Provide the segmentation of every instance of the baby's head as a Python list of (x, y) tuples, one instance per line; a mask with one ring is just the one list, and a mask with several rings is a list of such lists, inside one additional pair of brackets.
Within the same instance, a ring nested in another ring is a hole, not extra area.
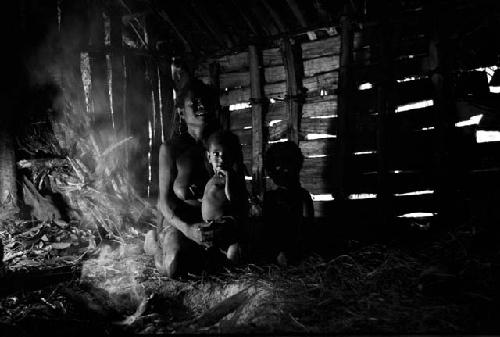
[(215, 173), (216, 173), (222, 169), (226, 170), (233, 167), (233, 165), (239, 161), (242, 155), (241, 152), (241, 145), (238, 137), (232, 132), (225, 130), (215, 132), (210, 135), (207, 141), (207, 147), (208, 149), (207, 154), (208, 160)]
[(288, 187), (295, 186), (300, 184), (300, 172), (304, 159), (303, 155), (299, 147), (293, 142), (287, 141), (272, 144), (266, 152), (264, 164), (267, 172), (276, 185)]

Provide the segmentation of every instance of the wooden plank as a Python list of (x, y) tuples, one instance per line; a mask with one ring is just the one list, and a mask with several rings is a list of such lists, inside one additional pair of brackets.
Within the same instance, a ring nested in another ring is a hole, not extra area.
[(217, 60), (220, 65), (221, 69), (221, 73), (234, 72), (248, 71), (249, 64), (248, 59), (249, 55), (247, 51), (231, 55), (226, 55), (219, 58)]
[(337, 116), (337, 96), (331, 95), (329, 96), (320, 96), (319, 99), (306, 99), (302, 109), (302, 118), (316, 117), (325, 116)]
[(228, 90), (223, 92), (221, 95), (220, 99), (221, 105), (226, 106), (231, 106), (229, 105), (245, 102), (249, 102), (250, 100), (250, 88), (246, 87), (245, 88)]
[(267, 126), (269, 122), (273, 120), (286, 120), (286, 116), (287, 114), (286, 109), (286, 105), (284, 101), (278, 101), (273, 104), (269, 104), (268, 110), (265, 117), (266, 124)]
[(283, 65), (278, 65), (280, 66), (266, 67), (264, 69), (264, 74), (265, 82), (268, 83), (272, 83), (281, 82), (285, 81), (287, 77), (286, 74), (285, 66)]
[(310, 77), (305, 77), (303, 80), (303, 86), (307, 91), (308, 96), (319, 90), (324, 89), (328, 90), (329, 92), (333, 92), (337, 88), (339, 75), (338, 71), (330, 71), (332, 72), (323, 73), (316, 76)]
[(264, 87), (264, 92), (266, 97), (271, 98), (279, 99), (282, 100), (285, 98), (286, 92), (286, 82), (278, 82), (276, 83), (266, 84)]
[(278, 48), (271, 48), (267, 49), (264, 49), (262, 52), (263, 67), (270, 67), (274, 66), (283, 65), (283, 60), (281, 56), (280, 49)]
[(310, 134), (325, 134), (336, 135), (338, 131), (338, 118), (322, 118), (320, 119), (304, 118), (301, 122), (300, 134), (305, 135)]
[(265, 178), (263, 174), (264, 135), (263, 133), (264, 99), (260, 65), (260, 58), (258, 48), (254, 45), (250, 45), (248, 49), (251, 83), (252, 107), (252, 195), (261, 202), (263, 201), (263, 195), (265, 191)]
[(243, 71), (245, 72), (239, 72), (221, 73), (220, 76), (220, 86), (223, 90), (228, 89), (230, 89), (242, 87), (249, 87), (250, 83), (250, 77), (248, 71)]
[(276, 123), (275, 123), (271, 126), (266, 126), (265, 129), (266, 140), (269, 141), (276, 141), (282, 139), (286, 139), (288, 135), (288, 125), (286, 120)]
[(289, 140), (298, 144), (299, 138), (299, 131), (302, 106), (302, 99), (301, 88), (302, 76), (301, 71), (302, 69), (301, 65), (302, 63), (300, 51), (294, 41), (290, 41), (287, 37), (281, 40), (281, 50), (285, 67), (286, 73), (287, 90), (286, 97), (286, 108), (288, 113), (287, 124), (287, 135)]
[(335, 70), (339, 68), (339, 56), (328, 55), (328, 56), (303, 61), (304, 75), (305, 77), (309, 77), (314, 76), (318, 74)]
[(251, 108), (247, 108), (243, 109), (231, 111), (230, 112), (230, 129), (233, 130), (242, 129), (246, 127), (251, 127)]
[(317, 40), (303, 43), (301, 44), (303, 59), (306, 60), (317, 58), (329, 55), (336, 55), (340, 54), (340, 37), (341, 36), (337, 35), (326, 39)]
[(335, 138), (328, 138), (324, 139), (310, 140), (300, 141), (299, 146), (304, 156), (311, 156), (329, 154), (335, 153), (334, 152), (336, 140)]

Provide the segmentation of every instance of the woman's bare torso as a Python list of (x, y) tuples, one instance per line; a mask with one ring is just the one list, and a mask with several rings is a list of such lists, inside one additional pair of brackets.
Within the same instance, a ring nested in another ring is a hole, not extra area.
[(203, 194), (205, 185), (209, 178), (209, 174), (205, 162), (205, 151), (202, 145), (197, 143), (192, 143), (178, 150), (176, 157), (176, 169), (177, 173), (174, 179), (173, 190), (176, 196), (185, 203), (193, 206), (200, 207), (200, 200)]

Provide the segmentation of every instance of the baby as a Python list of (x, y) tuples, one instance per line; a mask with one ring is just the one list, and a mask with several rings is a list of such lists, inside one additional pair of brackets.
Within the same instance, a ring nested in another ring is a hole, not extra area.
[(300, 172), (303, 162), (303, 156), (299, 147), (291, 141), (272, 144), (265, 154), (265, 169), (276, 186), (274, 190), (267, 191), (264, 196), (264, 205), (263, 212), (266, 229), (265, 228), (268, 250), (278, 264), (283, 265), (296, 262), (302, 254), (305, 248), (307, 233), (311, 228), (314, 215), (313, 201), (308, 191), (301, 187), (300, 180)]
[(208, 149), (207, 154), (208, 161), (214, 173), (205, 186), (202, 201), (202, 217), (206, 224), (206, 228), (213, 229), (213, 241), (209, 247), (215, 247), (223, 250), (230, 261), (236, 262), (240, 259), (241, 249), (241, 228), (248, 211), (247, 194), (244, 177), (241, 146), (238, 137), (229, 131), (217, 131), (208, 138), (207, 145)]

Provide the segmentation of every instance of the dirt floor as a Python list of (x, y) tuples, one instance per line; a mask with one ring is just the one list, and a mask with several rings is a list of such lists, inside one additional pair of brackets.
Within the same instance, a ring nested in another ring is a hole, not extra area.
[[(251, 265), (213, 275), (192, 276), (183, 280), (172, 280), (158, 274), (151, 258), (142, 252), (140, 233), (127, 239), (127, 243), (105, 242), (93, 246), (90, 233), (75, 233), (69, 228), (62, 229), (53, 224), (26, 225), (25, 231), (14, 235), (5, 230), (2, 237), (5, 247), (6, 270), (0, 279), (0, 330), (2, 334), (22, 336), (43, 333), (60, 334), (103, 334), (108, 335), (174, 333), (335, 334), (371, 334), (388, 333), (411, 334), (490, 334), (500, 332), (497, 323), (500, 318), (500, 256), (497, 249), (486, 250), (477, 243), (477, 233), (467, 230), (456, 231), (414, 247), (401, 245), (353, 244), (343, 252), (333, 257), (309, 256), (297, 266), (283, 268), (273, 265)], [(71, 245), (57, 244), (44, 250), (61, 231), (75, 234)], [(18, 246), (35, 232), (43, 245), (32, 239), (29, 246)]]

